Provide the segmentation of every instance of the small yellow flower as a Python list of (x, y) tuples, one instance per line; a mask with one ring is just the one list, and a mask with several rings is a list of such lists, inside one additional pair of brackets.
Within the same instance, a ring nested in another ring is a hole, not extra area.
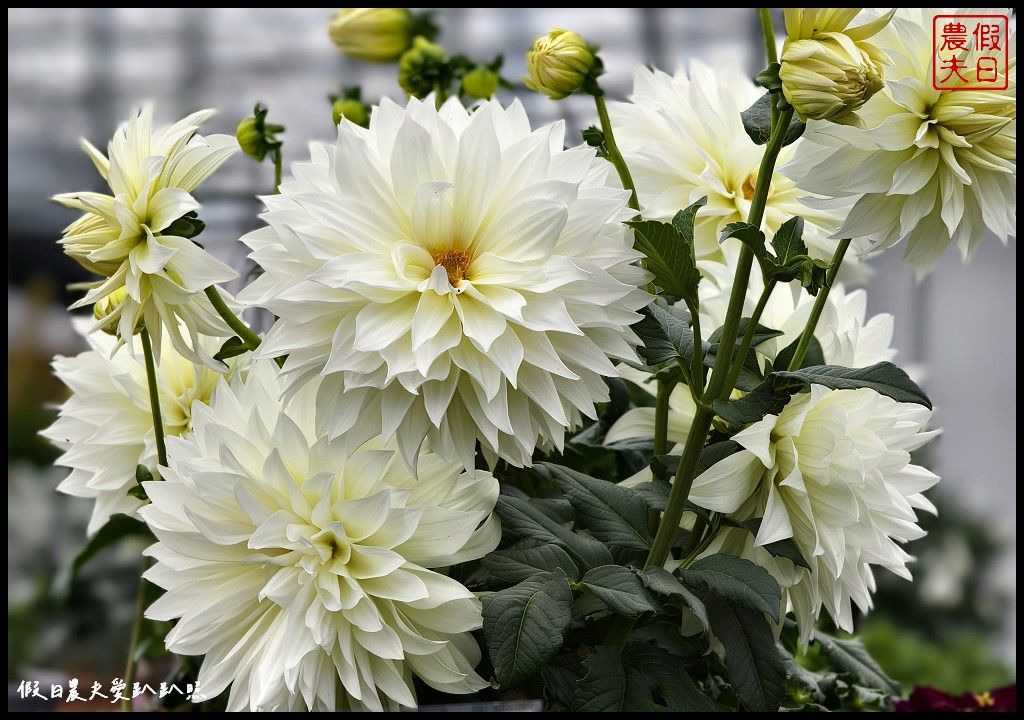
[(338, 11), (329, 24), (328, 31), (332, 42), (344, 52), (353, 58), (370, 62), (394, 62), (411, 46), (413, 18), (408, 8), (345, 8)]
[(582, 89), (587, 77), (595, 65), (595, 56), (589, 45), (576, 33), (560, 29), (554, 29), (547, 36), (536, 39), (533, 50), (527, 53), (528, 75), (522, 78), (529, 89), (540, 93), (554, 100), (562, 99)]
[(788, 36), (782, 50), (780, 75), (784, 95), (802, 120), (828, 120), (844, 124), (860, 125), (861, 121), (855, 111), (864, 105), (873, 95), (884, 87), (884, 66), (891, 62), (885, 53), (865, 40), (880, 31), (891, 20), (892, 12), (862, 26), (846, 28), (859, 12), (859, 8), (824, 9), (809, 8), (805, 9), (787, 9), (785, 13)]

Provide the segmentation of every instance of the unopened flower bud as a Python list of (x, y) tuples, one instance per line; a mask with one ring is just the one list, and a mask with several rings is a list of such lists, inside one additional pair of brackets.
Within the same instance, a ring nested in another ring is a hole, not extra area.
[(408, 8), (345, 8), (338, 11), (329, 24), (328, 33), (333, 43), (344, 52), (355, 59), (372, 62), (394, 62), (411, 46), (413, 35), (413, 17)]
[[(113, 336), (118, 336), (118, 327), (121, 317), (121, 310), (127, 296), (125, 288), (121, 287), (96, 302), (93, 310), (95, 319), (103, 324), (98, 327), (103, 332)], [(134, 333), (140, 332), (144, 327), (144, 322), (140, 317), (134, 329)]]
[(370, 115), (370, 111), (367, 105), (359, 100), (352, 98), (340, 98), (334, 101), (332, 108), (332, 115), (335, 126), (339, 124), (343, 118), (355, 124), (365, 128), (369, 126)]
[(465, 94), (475, 99), (490, 99), (497, 92), (500, 82), (499, 74), (485, 66), (478, 66), (465, 75), (462, 80), (462, 89)]
[(268, 111), (257, 104), (254, 110), (254, 114), (242, 120), (236, 130), (236, 138), (242, 151), (247, 155), (261, 162), (268, 153), (280, 149), (282, 142), (277, 139), (276, 133), (284, 131), (284, 126), (266, 123), (266, 116)]
[(533, 50), (527, 53), (527, 63), (528, 75), (522, 78), (528, 88), (555, 100), (564, 98), (582, 89), (587, 78), (595, 64), (595, 56), (589, 45), (576, 33), (555, 28), (547, 36), (536, 39)]
[(411, 96), (422, 99), (446, 83), (441, 82), (446, 77), (450, 83), (450, 75), (447, 66), (449, 59), (443, 48), (431, 42), (424, 37), (416, 37), (412, 47), (403, 54), (399, 60), (398, 82), (402, 89)]

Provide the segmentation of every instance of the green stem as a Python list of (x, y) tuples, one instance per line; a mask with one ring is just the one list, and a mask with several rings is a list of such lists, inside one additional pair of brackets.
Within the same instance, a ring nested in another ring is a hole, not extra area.
[(845, 255), (851, 243), (851, 239), (841, 239), (832, 259), (832, 265), (827, 272), (824, 286), (819, 291), (810, 315), (788, 369), (792, 371), (800, 368), (829, 295)]
[(154, 356), (151, 340), (148, 330), (144, 328), (140, 333), (143, 348), (151, 408), (158, 462), (160, 466), (167, 466), (167, 461), (165, 439), (161, 414)]
[(749, 351), (761, 316), (767, 304), (776, 285), (776, 281), (772, 280), (766, 285), (750, 318), (735, 360), (734, 360), (732, 368), (720, 395), (717, 399), (726, 399), (732, 391), (735, 386), (743, 367), (743, 362)]
[(281, 149), (277, 149), (273, 154), (274, 168), (274, 194), (279, 194), (282, 181), (283, 169), (283, 161)]
[(205, 291), (214, 308), (231, 329), (240, 337), (251, 350), (255, 350), (261, 343), (261, 338), (247, 326), (232, 312), (218, 292), (216, 286), (211, 285)]
[(673, 381), (658, 381), (655, 412), (654, 448), (653, 452), (655, 456), (665, 455), (668, 451), (667, 433), (668, 429), (668, 419), (670, 407), (669, 403), (671, 395), (677, 383)]
[[(732, 367), (731, 352), (719, 352), (716, 357), (709, 383), (702, 402), (698, 404), (663, 516), (644, 567), (662, 566), (667, 558), (686, 505), (696, 469), (714, 414), (707, 405), (721, 396)], [(748, 223), (761, 227), (775, 165), (793, 113), (791, 109), (780, 114), (761, 162), (748, 216)], [(748, 246), (742, 245), (720, 343), (720, 348), (730, 348), (735, 345), (753, 261), (753, 253)]]
[(618, 148), (603, 94), (594, 94), (595, 101), (609, 158), (616, 169), (623, 187), (632, 193), (628, 205), (639, 213), (640, 208), (634, 183), (627, 165)]
[(690, 388), (696, 402), (703, 391), (706, 378), (702, 345), (703, 345), (698, 302), (687, 298), (686, 303), (691, 316), (691, 327), (694, 337), (694, 349), (691, 374), (693, 383), (697, 386)]
[(768, 64), (779, 62), (778, 57), (773, 24), (771, 13), (771, 8), (758, 8)]
[[(121, 712), (133, 712), (131, 696), (136, 677), (136, 650), (138, 646), (141, 634), (141, 630), (144, 620), (146, 579), (140, 577), (130, 637), (127, 662), (124, 674), (124, 681), (126, 685), (125, 693), (126, 697), (121, 702)], [(143, 558), (142, 574), (148, 568), (149, 558)]]

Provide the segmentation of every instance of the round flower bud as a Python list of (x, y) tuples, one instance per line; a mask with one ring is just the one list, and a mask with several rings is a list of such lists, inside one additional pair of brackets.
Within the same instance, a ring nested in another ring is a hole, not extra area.
[(527, 53), (527, 63), (528, 75), (522, 78), (529, 89), (540, 93), (554, 100), (562, 99), (582, 89), (585, 82), (595, 63), (595, 56), (589, 45), (576, 33), (555, 28), (545, 37), (537, 38), (533, 50)]
[(465, 75), (462, 80), (462, 89), (465, 94), (475, 99), (490, 99), (498, 91), (500, 80), (498, 74), (486, 66), (478, 66)]
[(341, 123), (342, 117), (355, 124), (365, 128), (369, 126), (370, 113), (368, 108), (365, 103), (353, 98), (340, 98), (334, 101), (332, 108), (332, 115), (335, 126)]
[(414, 39), (412, 47), (403, 54), (399, 60), (398, 83), (408, 95), (422, 99), (437, 88), (444, 76), (450, 77), (446, 67), (449, 59), (443, 48), (431, 42), (425, 37), (419, 36)]
[(345, 8), (338, 11), (329, 24), (328, 31), (330, 38), (335, 45), (351, 57), (364, 61), (385, 63), (397, 60), (411, 46), (413, 18), (408, 8)]
[(884, 69), (844, 35), (836, 33), (831, 37), (787, 43), (782, 54), (782, 65), (779, 73), (786, 99), (794, 108), (801, 120), (829, 120), (841, 123), (852, 113), (861, 107), (878, 91), (884, 87)]
[(236, 138), (243, 152), (251, 157), (262, 156), (266, 151), (261, 151), (264, 140), (264, 133), (260, 123), (256, 117), (250, 116), (241, 121), (237, 127), (236, 132)]

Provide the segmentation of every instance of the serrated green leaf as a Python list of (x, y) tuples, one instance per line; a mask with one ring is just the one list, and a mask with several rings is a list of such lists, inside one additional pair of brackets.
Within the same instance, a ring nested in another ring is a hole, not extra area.
[(659, 605), (655, 597), (637, 574), (630, 569), (619, 565), (607, 565), (589, 570), (574, 588), (579, 589), (586, 588), (603, 601), (610, 609), (619, 614), (634, 617), (646, 612), (659, 612)]
[[(754, 143), (758, 145), (766, 145), (770, 139), (772, 119), (771, 106), (774, 96), (769, 92), (759, 98), (753, 105), (746, 110), (741, 112), (741, 119), (745, 131)], [(806, 126), (794, 114), (783, 142), (783, 146), (793, 143), (803, 134)], [(780, 93), (777, 97), (784, 99)]]
[(578, 580), (580, 575), (578, 569), (564, 549), (554, 544), (542, 544), (529, 547), (515, 547), (493, 551), (481, 559), (481, 564), (493, 576), (507, 582), (518, 583), (531, 579), (541, 572), (551, 572), (560, 569), (569, 579)]
[(664, 597), (677, 597), (688, 607), (701, 624), (705, 632), (711, 629), (706, 609), (702, 601), (682, 583), (680, 579), (663, 568), (653, 566), (640, 571), (639, 575), (645, 586), (657, 594)]
[[(671, 484), (665, 479), (656, 477), (654, 481), (650, 483), (641, 483), (633, 488), (651, 510), (664, 511), (671, 488)], [(678, 456), (658, 456), (662, 459), (668, 459), (675, 458), (676, 466), (678, 463)], [(665, 477), (670, 477), (674, 472)]]
[(732, 238), (737, 239), (752, 250), (756, 256), (763, 255), (765, 246), (766, 239), (764, 233), (756, 226), (746, 222), (738, 221), (726, 225), (721, 232), (719, 239), (720, 243), (727, 239)]
[(703, 197), (688, 207), (677, 212), (673, 218), (672, 223), (673, 228), (677, 231), (692, 252), (695, 239), (695, 221), (696, 215), (700, 208), (706, 206), (708, 199), (707, 197)]
[[(789, 538), (778, 541), (761, 546), (765, 550), (774, 556), (788, 559), (796, 565), (811, 570), (810, 566), (793, 538)], [(737, 523), (744, 529), (756, 536), (760, 528), (760, 525), (763, 518), (756, 518)]]
[(648, 552), (652, 539), (648, 524), (648, 506), (634, 490), (606, 481), (597, 479), (564, 467), (547, 463), (538, 463), (535, 467), (544, 472), (567, 498), (575, 511), (578, 522), (590, 530), (593, 536), (612, 546)]
[[(751, 349), (771, 339), (784, 335), (783, 331), (772, 329), (758, 323), (756, 323), (751, 343)], [(734, 345), (734, 355), (742, 343), (742, 339), (748, 328), (751, 319), (747, 317), (740, 318), (737, 328), (737, 335)], [(720, 346), (720, 340), (725, 327), (719, 327), (709, 336), (708, 341), (711, 345), (710, 353), (717, 353)]]
[(616, 648), (605, 646), (598, 646), (592, 654), (583, 661), (583, 666), (586, 670), (586, 675), (579, 681), (572, 705), (574, 711), (587, 712), (622, 712), (626, 694), (626, 678), (620, 655)]
[(565, 577), (552, 573), (544, 573), (533, 579), (504, 590), (482, 596), (483, 612), (483, 633), (498, 684), (503, 689), (513, 687), (538, 672), (561, 648), (563, 637), (571, 622), (572, 593)]
[(577, 684), (584, 676), (585, 670), (579, 657), (573, 655), (557, 655), (541, 668), (540, 673), (548, 698), (559, 702), (567, 709), (572, 707), (573, 698), (577, 689)]
[(888, 677), (865, 649), (860, 638), (841, 640), (815, 630), (811, 640), (818, 643), (823, 654), (828, 660), (832, 668), (842, 673), (850, 673), (856, 684), (866, 688), (877, 690), (892, 695), (897, 695), (900, 691), (899, 683)]
[(802, 238), (802, 234), (804, 226), (804, 221), (803, 217), (796, 216), (783, 223), (776, 232), (771, 242), (776, 256), (776, 261), (781, 265), (788, 265), (793, 261), (807, 256), (807, 248)]
[(931, 402), (918, 385), (901, 369), (892, 363), (883, 361), (869, 367), (853, 369), (830, 365), (812, 366), (794, 371), (775, 371), (769, 376), (776, 389), (799, 387), (810, 384), (819, 384), (834, 390), (868, 388), (899, 402), (919, 404), (931, 409)]
[(701, 275), (696, 266), (692, 234), (692, 215), (707, 202), (706, 196), (678, 214), (679, 226), (685, 230), (688, 222), (690, 226), (689, 239), (672, 224), (655, 221), (634, 221), (625, 223), (634, 229), (635, 245), (647, 258), (647, 269), (654, 274), (656, 284), (669, 294), (694, 302)]
[(562, 526), (522, 499), (502, 495), (498, 498), (495, 510), (502, 522), (504, 527), (515, 532), (521, 536), (530, 538), (542, 543), (554, 543), (566, 550), (580, 568), (587, 569), (612, 563), (611, 554), (607, 547), (592, 537), (574, 532)]
[(775, 579), (763, 568), (745, 559), (730, 555), (716, 554), (698, 560), (682, 572), (683, 583), (692, 589), (708, 588), (734, 605), (768, 615), (776, 622), (780, 622), (782, 600), (780, 587)]
[(763, 613), (732, 605), (715, 592), (706, 592), (703, 597), (707, 608), (712, 629), (725, 648), (726, 664), (733, 689), (747, 710), (753, 712), (774, 712), (778, 710), (786, 693), (786, 674), (782, 656), (777, 647), (773, 631)]
[(54, 579), (52, 588), (55, 595), (59, 597), (66, 597), (73, 581), (78, 572), (101, 551), (128, 537), (136, 537), (154, 540), (153, 536), (147, 525), (142, 521), (124, 514), (118, 513), (111, 516), (107, 523), (91, 537), (86, 545), (75, 557), (70, 565), (61, 570)]
[(778, 393), (770, 376), (746, 394), (739, 398), (728, 400), (714, 400), (713, 405), (716, 414), (731, 425), (741, 427), (757, 421), (770, 414), (777, 414), (782, 411), (790, 397), (789, 393)]
[[(678, 305), (666, 306), (661, 302), (655, 302), (640, 310), (643, 319), (631, 326), (644, 344), (637, 349), (647, 365), (652, 367), (679, 359), (688, 367), (695, 351), (695, 339), (690, 324), (690, 313)], [(703, 342), (702, 352), (706, 352), (709, 346)]]

